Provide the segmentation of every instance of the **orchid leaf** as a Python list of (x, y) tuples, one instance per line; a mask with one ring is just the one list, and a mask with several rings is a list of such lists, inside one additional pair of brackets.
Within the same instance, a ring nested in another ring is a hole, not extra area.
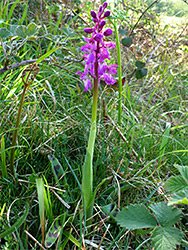
[(63, 177), (64, 171), (62, 166), (56, 157), (52, 155), (48, 155), (48, 157), (51, 163), (52, 167), (52, 171), (53, 173), (57, 184), (60, 186), (60, 179)]
[(52, 224), (49, 229), (46, 235), (45, 242), (45, 247), (49, 248), (53, 247), (52, 246), (56, 241), (60, 234), (60, 233), (62, 226), (62, 220), (65, 220), (66, 216), (66, 213), (64, 213), (64, 214), (57, 217)]

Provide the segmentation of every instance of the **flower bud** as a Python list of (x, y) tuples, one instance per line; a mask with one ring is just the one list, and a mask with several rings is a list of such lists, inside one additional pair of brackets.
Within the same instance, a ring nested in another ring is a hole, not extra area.
[(95, 35), (94, 38), (95, 41), (100, 42), (100, 41), (103, 37), (104, 36), (100, 33), (99, 33)]
[(98, 19), (97, 18), (93, 18), (93, 22), (96, 23), (98, 22)]
[(107, 6), (108, 5), (107, 2), (104, 2), (103, 5), (104, 10)]
[(110, 16), (110, 11), (107, 11), (104, 13), (104, 17), (106, 17)]
[(103, 8), (102, 7), (101, 5), (99, 8), (99, 12), (101, 12)]
[(94, 18), (98, 17), (96, 16), (96, 12), (95, 11), (91, 11), (90, 13), (93, 18)]
[(105, 35), (103, 36), (107, 36), (106, 37), (111, 35), (113, 33), (112, 29), (108, 28), (110, 29), (106, 29), (103, 34)]
[(99, 9), (98, 13), (98, 17), (101, 17), (102, 13), (103, 15), (103, 11), (104, 11), (102, 6), (100, 6)]
[(102, 20), (99, 25), (99, 27), (102, 27), (107, 23), (103, 20)]
[(93, 28), (84, 28), (84, 32), (88, 33), (89, 34), (93, 33)]

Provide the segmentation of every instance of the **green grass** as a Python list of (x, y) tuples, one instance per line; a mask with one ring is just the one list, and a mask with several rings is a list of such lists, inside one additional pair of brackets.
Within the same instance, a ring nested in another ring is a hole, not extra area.
[[(53, 246), (58, 245), (60, 249), (72, 249), (84, 241), (86, 249), (132, 249), (151, 249), (148, 232), (143, 230), (131, 231), (120, 228), (115, 222), (113, 218), (108, 218), (107, 211), (115, 215), (118, 210), (130, 204), (143, 203), (147, 205), (159, 201), (166, 201), (166, 190), (162, 188), (166, 179), (177, 172), (173, 164), (188, 165), (188, 155), (186, 151), (188, 147), (187, 93), (188, 92), (186, 48), (182, 43), (186, 35), (183, 31), (180, 37), (171, 32), (171, 28), (156, 23), (156, 19), (150, 19), (144, 18), (144, 27), (137, 27), (133, 34), (134, 44), (129, 48), (122, 47), (122, 62), (124, 75), (131, 73), (136, 60), (146, 61), (160, 40), (162, 44), (155, 53), (155, 57), (147, 63), (148, 75), (139, 81), (134, 76), (126, 81), (130, 89), (130, 97), (122, 91), (123, 97), (121, 124), (118, 124), (118, 93), (113, 90), (109, 91), (108, 87), (100, 91), (98, 99), (98, 117), (97, 134), (94, 155), (94, 188), (106, 178), (95, 197), (93, 225), (87, 228), (84, 222), (80, 188), (77, 181), (81, 182), (81, 167), (83, 163), (89, 133), (92, 101), (92, 92), (84, 92), (83, 85), (75, 74), (79, 70), (83, 68), (83, 62), (74, 62), (82, 58), (78, 48), (84, 44), (82, 28), (87, 25), (77, 16), (77, 22), (69, 21), (63, 16), (61, 20), (52, 15), (50, 26), (48, 13), (44, 2), (43, 17), (37, 10), (30, 11), (20, 3), (11, 14), (15, 18), (18, 14), (18, 7), (24, 12), (19, 12), (20, 20), (24, 14), (23, 25), (28, 24), (32, 21), (39, 25), (44, 24), (36, 35), (38, 39), (27, 41), (15, 52), (22, 60), (37, 59), (51, 49), (61, 47), (59, 51), (54, 52), (50, 58), (52, 64), (45, 62), (39, 64), (40, 71), (26, 94), (21, 117), (15, 153), (14, 165), (16, 172), (16, 178), (11, 177), (9, 168), (11, 142), (22, 90), (21, 73), (26, 66), (0, 73), (0, 138), (4, 138), (4, 144), (1, 140), (0, 164), (7, 168), (8, 178), (2, 177), (4, 168), (0, 167), (0, 234), (6, 231), (23, 216), (26, 210), (26, 204), (30, 205), (26, 219), (14, 230), (13, 234), (6, 235), (1, 241), (2, 249), (40, 249), (37, 240), (41, 245), (42, 239), (39, 212), (39, 205), (36, 182), (36, 178), (43, 178), (47, 194), (51, 201), (48, 210), (52, 209), (53, 219), (49, 219), (47, 214), (44, 214), (46, 222), (44, 232), (46, 236), (51, 224), (58, 216), (62, 217), (63, 226), (58, 240)], [(60, 161), (65, 173), (58, 185), (52, 171), (50, 162), (48, 158), (48, 154), (52, 154)], [(130, 31), (138, 16), (129, 10), (133, 19), (120, 21)], [(187, 212), (183, 209), (182, 218), (179, 225), (185, 236), (187, 232), (186, 226)], [(159, 25), (158, 31), (153, 30), (156, 39), (146, 35), (145, 31), (152, 31), (154, 25)], [(85, 4), (79, 15), (87, 21), (84, 10), (90, 11), (90, 5)], [(8, 47), (6, 52), (11, 61), (9, 65), (16, 63)], [(7, 37), (7, 44), (18, 44), (20, 39), (15, 37), (12, 41)], [(1, 70), (4, 60), (4, 51), (0, 44), (0, 50)], [(105, 103), (105, 112), (112, 120), (104, 120), (103, 99)], [(172, 124), (169, 133), (165, 133), (167, 121)], [(176, 47), (166, 41), (177, 38)], [(8, 24), (18, 24), (16, 19), (10, 19)], [(70, 210), (65, 206), (61, 199), (70, 206)], [(61, 57), (59, 62), (53, 56)], [(179, 249), (187, 249), (182, 244)], [(60, 69), (56, 64), (66, 69)], [(177, 28), (182, 31), (183, 26)], [(7, 26), (3, 22), (2, 27)], [(6, 44), (5, 38), (2, 42)], [(7, 17), (6, 12), (3, 17)], [(60, 22), (61, 26), (56, 26)]]

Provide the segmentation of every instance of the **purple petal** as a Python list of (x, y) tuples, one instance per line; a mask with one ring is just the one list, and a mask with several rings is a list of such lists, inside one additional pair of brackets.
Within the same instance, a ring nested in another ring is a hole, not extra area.
[(105, 42), (105, 47), (109, 48), (109, 49), (117, 47), (116, 46), (116, 44), (111, 42)]
[(99, 33), (95, 35), (94, 38), (95, 41), (100, 42), (100, 41), (103, 37), (104, 36), (100, 33)]
[(88, 78), (87, 80), (84, 80), (85, 89), (83, 90), (88, 91), (88, 88), (91, 89), (91, 82)]

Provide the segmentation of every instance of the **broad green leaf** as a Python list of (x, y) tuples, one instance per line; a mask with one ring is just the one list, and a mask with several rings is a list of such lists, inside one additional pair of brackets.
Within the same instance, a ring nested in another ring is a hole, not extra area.
[(29, 37), (34, 35), (38, 30), (39, 28), (36, 24), (32, 22), (33, 23), (30, 23), (27, 27), (27, 33), (26, 31), (27, 35), (28, 37), (29, 35)]
[(148, 210), (143, 204), (140, 205), (138, 204), (134, 205), (131, 205), (127, 207), (123, 208), (123, 210), (117, 214), (116, 218), (115, 219), (117, 222), (121, 227), (125, 227), (128, 229), (132, 229), (149, 228), (153, 228), (157, 225), (156, 221), (149, 211)]
[(153, 241), (154, 247), (155, 250), (172, 250), (176, 249), (176, 245), (180, 244), (181, 242), (182, 236), (182, 232), (176, 228), (172, 227), (167, 227), (163, 228), (161, 227), (157, 227), (153, 232), (151, 237)]
[(27, 36), (27, 27), (25, 25), (21, 25), (17, 27), (15, 31), (15, 34), (19, 37), (23, 38), (24, 40)]
[(140, 68), (144, 68), (145, 64), (145, 63), (140, 61), (136, 61), (135, 65), (136, 67), (142, 69)]
[(178, 176), (171, 176), (167, 181), (164, 186), (168, 191), (173, 193), (176, 192), (183, 190), (188, 187), (188, 185), (184, 179), (181, 175), (176, 175)]
[(181, 212), (182, 211), (178, 209), (171, 206), (168, 206), (166, 203), (162, 202), (157, 202), (159, 203), (154, 203), (150, 205), (150, 209), (154, 212), (154, 215), (160, 226), (165, 227), (170, 226), (174, 224), (179, 220)]
[(175, 166), (179, 171), (182, 176), (186, 182), (188, 186), (188, 166), (181, 166), (176, 164)]
[(1, 28), (0, 31), (0, 39), (6, 38), (10, 36), (12, 36), (12, 34), (9, 30), (5, 28)]
[(59, 159), (55, 158), (56, 157), (52, 155), (48, 155), (48, 157), (52, 165), (52, 171), (54, 175), (56, 182), (58, 185), (59, 186), (60, 186), (60, 182), (59, 182), (62, 177), (64, 173), (63, 167), (62, 166), (58, 160)]
[(121, 41), (122, 45), (127, 46), (125, 47), (130, 47), (133, 42), (133, 39), (130, 37), (124, 37)]
[(22, 216), (9, 228), (4, 232), (0, 234), (0, 239), (3, 238), (8, 235), (12, 233), (21, 226), (26, 219), (29, 209), (29, 205), (30, 204), (26, 203), (26, 209), (23, 215), (24, 216)]
[(95, 141), (96, 133), (96, 122), (93, 122), (91, 126), (90, 131), (88, 143), (88, 146), (86, 150), (86, 154), (84, 163), (82, 167), (82, 189), (84, 197), (86, 209), (87, 210), (90, 206), (93, 196), (93, 154)]
[(181, 204), (183, 204), (188, 205), (188, 188), (186, 189), (173, 194), (170, 199), (168, 203), (168, 205)]
[(136, 78), (139, 79), (140, 79), (147, 75), (147, 69), (145, 68), (141, 68), (143, 69), (136, 69)]
[(124, 36), (127, 36), (127, 31), (123, 29), (119, 29), (119, 33)]

